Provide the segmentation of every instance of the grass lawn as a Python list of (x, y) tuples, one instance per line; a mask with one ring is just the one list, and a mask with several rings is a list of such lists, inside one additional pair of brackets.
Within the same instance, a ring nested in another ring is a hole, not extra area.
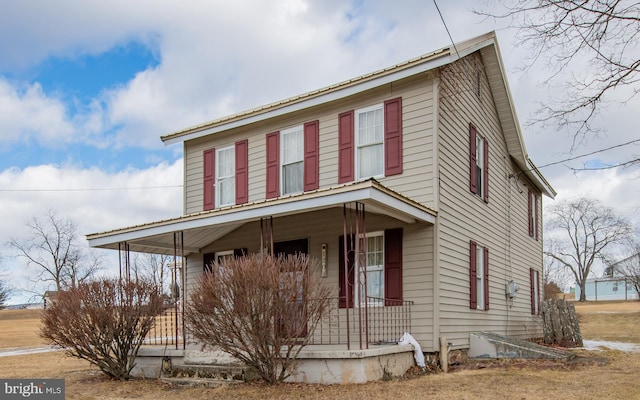
[[(4, 357), (0, 358), (1, 378), (66, 378), (67, 399), (219, 399), (334, 399), (412, 399), (420, 398), (451, 399), (549, 399), (553, 398), (572, 399), (640, 399), (640, 382), (636, 376), (640, 366), (640, 353), (625, 353), (617, 351), (588, 352), (580, 350), (578, 362), (564, 363), (549, 361), (498, 361), (486, 363), (468, 363), (447, 374), (441, 373), (356, 385), (336, 385), (332, 386), (293, 384), (268, 387), (256, 383), (212, 389), (208, 388), (173, 388), (154, 380), (112, 381), (86, 362), (67, 357), (60, 352)], [(614, 302), (576, 305), (584, 339), (591, 339), (640, 343), (640, 302)], [(38, 337), (37, 313), (33, 311), (18, 313), (10, 317), (7, 311), (0, 311), (0, 348), (40, 346), (44, 344)], [(35, 314), (29, 318), (28, 312)]]

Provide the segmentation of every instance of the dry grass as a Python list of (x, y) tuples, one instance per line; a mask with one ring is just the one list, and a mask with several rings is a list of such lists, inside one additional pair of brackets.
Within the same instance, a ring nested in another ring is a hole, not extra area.
[(47, 344), (43, 339), (39, 337), (40, 325), (40, 310), (0, 310), (0, 349), (38, 347)]
[[(332, 386), (287, 384), (276, 387), (265, 387), (259, 384), (249, 384), (225, 388), (171, 388), (155, 380), (111, 381), (86, 362), (66, 357), (61, 352), (7, 357), (2, 358), (2, 377), (35, 377), (66, 378), (67, 399), (168, 399), (185, 398), (197, 400), (212, 399), (267, 399), (384, 399), (393, 398), (397, 400), (421, 398), (454, 399), (483, 399), (508, 398), (533, 400), (554, 398), (571, 399), (594, 399), (613, 398), (640, 399), (640, 386), (635, 373), (640, 369), (640, 355), (614, 351), (600, 352), (581, 352), (581, 362), (570, 364), (546, 361), (505, 361), (470, 364), (451, 373), (428, 375), (360, 385), (340, 385)], [(586, 339), (601, 339), (606, 336), (606, 340), (640, 342), (637, 331), (638, 319), (628, 322), (630, 316), (640, 313), (640, 303), (613, 303), (606, 305), (578, 305), (582, 331)], [(0, 329), (0, 337), (4, 343), (5, 331)], [(0, 323), (5, 321), (0, 315)]]
[(609, 302), (597, 302), (575, 303), (579, 318), (581, 332), (584, 338), (595, 340), (614, 341), (640, 344), (640, 305), (640, 301), (616, 302), (613, 301)]

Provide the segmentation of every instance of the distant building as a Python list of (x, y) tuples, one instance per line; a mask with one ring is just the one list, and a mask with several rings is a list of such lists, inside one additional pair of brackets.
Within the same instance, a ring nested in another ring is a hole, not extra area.
[(44, 303), (43, 308), (46, 309), (49, 304), (56, 299), (58, 292), (56, 291), (45, 291), (44, 295), (43, 296), (43, 301)]
[[(622, 300), (637, 300), (639, 297), (632, 284), (626, 281), (624, 277), (615, 276), (617, 277), (588, 278), (585, 288), (586, 300), (589, 301)], [(580, 298), (581, 289), (578, 285), (576, 288), (576, 299)]]

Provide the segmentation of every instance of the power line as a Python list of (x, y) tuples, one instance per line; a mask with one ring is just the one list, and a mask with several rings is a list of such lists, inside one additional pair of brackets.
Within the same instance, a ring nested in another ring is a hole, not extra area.
[(0, 192), (80, 192), (103, 191), (113, 191), (136, 190), (158, 189), (175, 188), (183, 188), (183, 185), (169, 185), (165, 186), (146, 186), (128, 187), (96, 188), (80, 188), (58, 189), (0, 189)]
[[(640, 142), (640, 139), (636, 139), (628, 142), (616, 145), (598, 150), (588, 153), (572, 157), (558, 161), (543, 165), (537, 167), (538, 169), (560, 164), (565, 162), (592, 155), (610, 150), (617, 148), (622, 147), (639, 142)], [(614, 166), (609, 167), (614, 168), (620, 166), (627, 165), (633, 162), (626, 162), (628, 163), (624, 163)]]
[(454, 42), (447, 25), (445, 21), (437, 3), (436, 0), (433, 0), (433, 2), (444, 26), (449, 38), (456, 53), (458, 57), (460, 59), (460, 55)]
[(636, 160), (632, 160), (625, 162), (613, 165), (607, 165), (600, 167), (596, 167), (570, 168), (570, 169), (575, 172), (582, 171), (587, 171), (606, 170), (613, 169), (621, 167), (625, 167), (636, 164), (640, 164), (640, 159), (634, 159)]

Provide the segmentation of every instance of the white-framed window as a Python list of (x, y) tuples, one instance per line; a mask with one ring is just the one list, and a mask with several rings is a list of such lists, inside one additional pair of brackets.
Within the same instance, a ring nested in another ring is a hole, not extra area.
[(229, 250), (225, 251), (221, 251), (215, 254), (217, 263), (221, 264), (222, 263), (229, 259), (233, 259), (235, 256), (235, 254), (233, 250)]
[(355, 114), (356, 169), (357, 173), (357, 179), (384, 176), (384, 117), (383, 104), (377, 105), (357, 110)]
[(216, 194), (215, 192), (216, 207), (221, 207), (235, 204), (235, 146), (232, 145), (227, 147), (216, 149), (216, 166), (215, 171), (216, 175), (215, 188)]
[(281, 191), (282, 195), (298, 193), (303, 192), (304, 154), (304, 145), (303, 126), (296, 127), (281, 131), (281, 140), (280, 153), (281, 167)]
[(612, 291), (617, 292), (618, 290), (618, 281), (614, 281), (612, 287)]
[[(384, 232), (380, 231), (366, 234), (366, 266), (365, 270), (361, 272), (360, 283), (363, 286), (366, 281), (366, 294), (368, 298), (384, 299), (385, 295), (384, 264)], [(355, 303), (364, 305), (365, 300), (363, 291), (358, 289), (358, 285), (356, 285), (356, 299), (360, 299)], [(373, 301), (370, 305), (384, 305), (379, 301)]]
[(540, 313), (540, 278), (539, 280), (540, 275), (538, 270), (533, 270), (532, 268), (531, 273), (531, 293), (532, 297), (531, 304), (532, 308), (531, 310), (532, 314), (536, 315)]
[(530, 190), (528, 194), (529, 198), (528, 199), (528, 213), (529, 218), (528, 222), (529, 226), (529, 235), (533, 238), (537, 240), (539, 239), (538, 230), (538, 197), (534, 192)]
[(484, 283), (485, 276), (484, 253), (484, 248), (478, 245), (476, 248), (476, 297), (477, 305), (476, 309), (480, 310), (484, 310), (486, 306), (485, 303), (485, 281)]

